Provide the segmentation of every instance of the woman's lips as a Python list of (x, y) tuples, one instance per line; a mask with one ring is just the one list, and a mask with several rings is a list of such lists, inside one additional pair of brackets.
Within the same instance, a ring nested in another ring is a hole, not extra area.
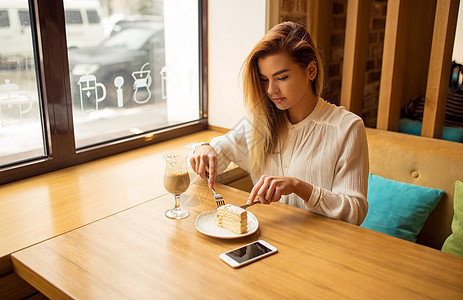
[(276, 103), (282, 103), (280, 102), (284, 101), (285, 98), (283, 97), (279, 97), (281, 98), (272, 98), (272, 100)]

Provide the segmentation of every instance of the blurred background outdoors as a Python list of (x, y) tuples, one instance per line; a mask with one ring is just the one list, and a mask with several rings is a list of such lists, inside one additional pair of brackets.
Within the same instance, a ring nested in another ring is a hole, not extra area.
[[(64, 0), (69, 66), (73, 107), (74, 127), (76, 147), (80, 148), (193, 120), (199, 119), (199, 67), (198, 6), (197, 1), (181, 0), (166, 1), (158, 0)], [(0, 166), (45, 154), (41, 101), (38, 85), (28, 0), (0, 0)]]

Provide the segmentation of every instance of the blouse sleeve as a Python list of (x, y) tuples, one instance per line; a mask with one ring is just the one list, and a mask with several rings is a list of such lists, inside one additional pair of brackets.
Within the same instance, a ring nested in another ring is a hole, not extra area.
[(215, 150), (217, 154), (218, 170), (218, 174), (222, 173), (226, 169), (230, 162), (233, 162), (246, 171), (249, 171), (249, 150), (248, 143), (250, 139), (251, 126), (245, 117), (241, 122), (226, 134), (212, 139), (210, 144)]
[(368, 209), (368, 203), (366, 197), (367, 193), (369, 165), (368, 156), (368, 149), (365, 129), (362, 121), (359, 120), (353, 123), (345, 138), (341, 141), (339, 158), (336, 164), (335, 175), (333, 179), (331, 191), (329, 190), (314, 186), (313, 191), (309, 199), (305, 204), (310, 211), (336, 219), (359, 225), (362, 223), (366, 216)]

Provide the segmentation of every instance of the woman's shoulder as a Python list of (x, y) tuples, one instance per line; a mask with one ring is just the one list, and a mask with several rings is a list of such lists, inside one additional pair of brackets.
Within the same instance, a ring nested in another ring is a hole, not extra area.
[(360, 122), (363, 123), (361, 117), (352, 112), (348, 111), (345, 107), (336, 105), (325, 100), (321, 98), (321, 108), (319, 116), (321, 121), (329, 123), (335, 125), (346, 125), (349, 123), (356, 123)]

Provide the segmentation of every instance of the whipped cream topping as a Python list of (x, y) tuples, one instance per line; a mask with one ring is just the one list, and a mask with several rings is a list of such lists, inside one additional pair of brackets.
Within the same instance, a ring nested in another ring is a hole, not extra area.
[(246, 212), (246, 210), (240, 207), (229, 204), (227, 204), (218, 208), (218, 211), (223, 210), (228, 210), (238, 215), (242, 214), (242, 213)]

